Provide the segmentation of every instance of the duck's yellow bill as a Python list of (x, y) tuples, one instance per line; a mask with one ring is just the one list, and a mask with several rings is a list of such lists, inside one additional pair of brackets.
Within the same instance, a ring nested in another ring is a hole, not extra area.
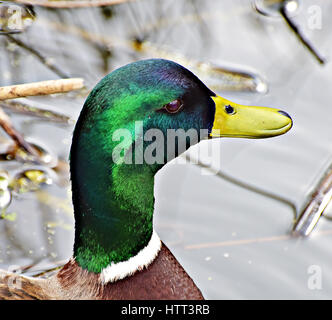
[(293, 123), (291, 117), (285, 112), (281, 110), (273, 108), (240, 105), (218, 96), (211, 98), (214, 100), (216, 109), (213, 127), (210, 134), (210, 137), (231, 137), (254, 138), (265, 138), (280, 135), (285, 133), (291, 128)]

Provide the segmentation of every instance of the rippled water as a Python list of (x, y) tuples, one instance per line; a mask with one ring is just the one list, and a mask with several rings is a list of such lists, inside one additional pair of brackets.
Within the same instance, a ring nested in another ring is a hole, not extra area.
[[(219, 170), (218, 174), (209, 174), (197, 165), (168, 164), (157, 174), (155, 190), (156, 197), (155, 226), (161, 238), (168, 246), (209, 299), (331, 298), (332, 286), (332, 261), (329, 243), (332, 239), (332, 222), (323, 218), (308, 239), (293, 238), (289, 236), (293, 223), (294, 205), (298, 213), (304, 205), (314, 186), (332, 161), (331, 128), (332, 119), (330, 87), (332, 83), (332, 63), (321, 66), (299, 42), (281, 18), (264, 17), (254, 11), (250, 1), (176, 1), (138, 0), (130, 3), (104, 8), (53, 10), (38, 7), (34, 8), (37, 18), (25, 32), (14, 36), (39, 52), (68, 76), (84, 78), (90, 90), (103, 75), (124, 64), (142, 58), (160, 56), (165, 47), (171, 55), (177, 52), (192, 60), (207, 61), (225, 66), (235, 66), (242, 70), (251, 70), (267, 82), (269, 91), (265, 94), (261, 93), (216, 90), (220, 94), (239, 103), (279, 107), (292, 115), (294, 126), (286, 135), (264, 140), (223, 139), (204, 142), (188, 151), (188, 156), (192, 156), (207, 143), (221, 151), (221, 159), (214, 159), (212, 167)], [(0, 267), (35, 265), (26, 272), (31, 273), (54, 266), (71, 256), (73, 240), (73, 220), (68, 181), (65, 185), (48, 185), (38, 191), (16, 195), (7, 211), (16, 213), (16, 220), (0, 220)], [(4, 36), (0, 37), (0, 85), (54, 79), (58, 76), (29, 51), (12, 43)], [(30, 141), (40, 144), (64, 160), (68, 159), (73, 124), (57, 124), (13, 113), (12, 119), (17, 127)], [(332, 6), (331, 2), (310, 0), (303, 4), (294, 19), (306, 35), (324, 56), (331, 57), (331, 43), (332, 21), (329, 16)], [(85, 97), (70, 94), (65, 96), (29, 98), (31, 104), (63, 113), (76, 120)], [(322, 30), (310, 29), (308, 7), (318, 5), (322, 10)], [(322, 288), (314, 290), (310, 289), (310, 266), (317, 266), (321, 272)], [(275, 195), (287, 201), (282, 202), (229, 181), (225, 175)], [(22, 163), (7, 162), (0, 165), (12, 174), (22, 170)], [(154, 49), (136, 50), (132, 39), (147, 41)], [(24, 168), (34, 167), (25, 163)]]

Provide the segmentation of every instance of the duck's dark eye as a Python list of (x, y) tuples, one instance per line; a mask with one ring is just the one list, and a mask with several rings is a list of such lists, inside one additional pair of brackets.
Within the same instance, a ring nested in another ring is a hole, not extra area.
[(234, 108), (230, 105), (226, 105), (225, 108), (226, 113), (231, 114), (233, 114), (235, 112)]
[(164, 104), (163, 110), (164, 108), (167, 112), (172, 113), (176, 113), (181, 109), (183, 105), (181, 100), (177, 99), (173, 101), (165, 105)]

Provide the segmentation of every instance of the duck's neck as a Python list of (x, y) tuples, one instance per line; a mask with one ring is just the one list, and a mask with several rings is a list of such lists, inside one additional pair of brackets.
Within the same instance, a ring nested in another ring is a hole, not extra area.
[(74, 256), (78, 264), (89, 271), (99, 273), (109, 266), (126, 261), (136, 256), (146, 247), (151, 248), (145, 250), (146, 257), (141, 257), (138, 262), (143, 263), (148, 263), (156, 253), (157, 248), (160, 241), (156, 236), (152, 237), (153, 231), (154, 189), (154, 175), (163, 165), (158, 165), (115, 163), (112, 153), (114, 149), (112, 131), (107, 129), (107, 124), (95, 115), (95, 120), (88, 123), (82, 114), (75, 129), (71, 153), (71, 173), (75, 219), (75, 235)]
[[(153, 232), (154, 188), (154, 174), (148, 166), (121, 165), (110, 168), (106, 158), (100, 158), (97, 162), (95, 157), (94, 163), (89, 163), (85, 169), (83, 163), (72, 173), (73, 179), (73, 199), (75, 214), (75, 237), (74, 256), (81, 267), (93, 272), (100, 272), (109, 265), (129, 260), (149, 245)], [(98, 146), (92, 146), (97, 152)], [(155, 242), (151, 245), (155, 248)]]

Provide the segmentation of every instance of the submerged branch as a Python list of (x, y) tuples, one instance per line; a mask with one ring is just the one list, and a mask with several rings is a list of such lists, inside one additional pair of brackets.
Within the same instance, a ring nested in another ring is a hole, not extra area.
[(30, 83), (10, 86), (0, 87), (0, 100), (12, 99), (17, 98), (30, 96), (47, 95), (57, 93), (62, 93), (83, 88), (84, 82), (83, 78), (73, 78), (69, 79), (52, 80)]

